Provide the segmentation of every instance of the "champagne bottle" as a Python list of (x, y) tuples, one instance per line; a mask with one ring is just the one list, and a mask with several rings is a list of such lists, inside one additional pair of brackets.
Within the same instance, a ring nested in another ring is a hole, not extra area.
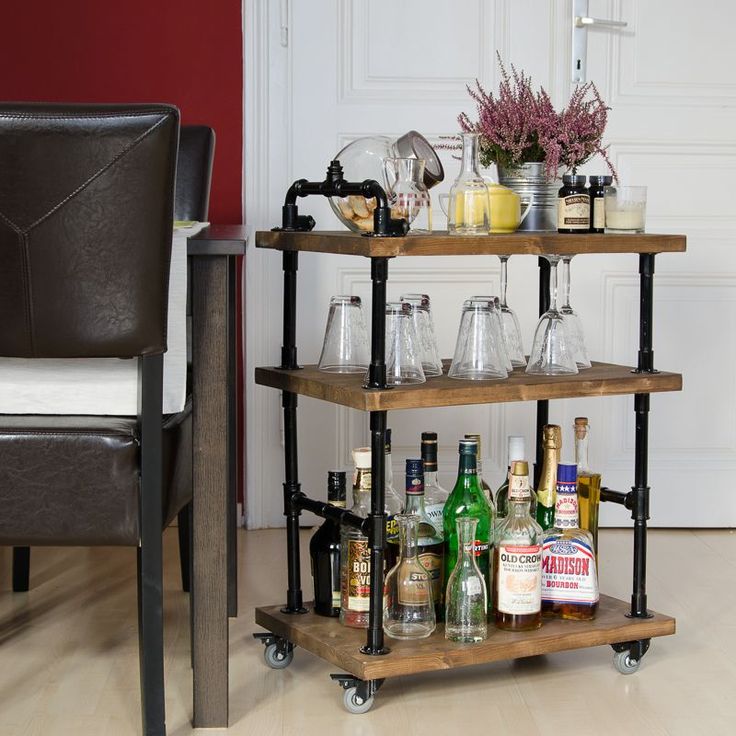
[(588, 458), (589, 425), (587, 417), (577, 417), (574, 422), (575, 442), (575, 456), (577, 467), (577, 486), (579, 501), (580, 526), (590, 532), (593, 538), (596, 557), (598, 563), (598, 533), (601, 475), (593, 472), (590, 468)]
[(545, 425), (543, 429), (543, 442), (544, 458), (537, 490), (537, 498), (536, 519), (543, 530), (552, 529), (554, 522), (557, 477), (557, 468), (561, 446), (561, 428), (557, 425)]

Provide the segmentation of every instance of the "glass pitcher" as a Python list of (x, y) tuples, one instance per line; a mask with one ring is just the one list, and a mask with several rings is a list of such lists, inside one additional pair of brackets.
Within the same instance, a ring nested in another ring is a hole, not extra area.
[(469, 236), (488, 234), (490, 229), (490, 199), (486, 180), (481, 176), (479, 168), (479, 133), (462, 133), (462, 159), (461, 170), (450, 190), (448, 208), (448, 230), (451, 234)]
[(392, 217), (406, 219), (410, 226), (410, 232), (425, 234), (430, 233), (432, 229), (432, 217), (430, 196), (424, 180), (425, 160), (413, 158), (388, 158), (383, 161), (390, 205), (392, 209)]

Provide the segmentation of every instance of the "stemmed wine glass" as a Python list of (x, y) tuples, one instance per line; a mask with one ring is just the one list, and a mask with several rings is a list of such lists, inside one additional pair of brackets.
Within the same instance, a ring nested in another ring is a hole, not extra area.
[(570, 275), (571, 273), (570, 268), (572, 255), (566, 255), (562, 257), (563, 269), (563, 282), (564, 286), (565, 302), (560, 311), (563, 317), (570, 345), (575, 358), (578, 369), (586, 369), (591, 367), (591, 363), (587, 353), (582, 325), (579, 316), (573, 309), (570, 303), (570, 292), (571, 286)]
[(563, 316), (557, 307), (557, 267), (560, 259), (560, 255), (544, 255), (550, 264), (550, 307), (540, 318), (535, 332), (532, 349), (526, 370), (526, 374), (547, 375), (566, 375), (578, 373), (575, 357), (572, 351)]
[(501, 292), (499, 312), (504, 343), (513, 367), (526, 367), (526, 360), (524, 354), (519, 322), (515, 312), (507, 305), (507, 265), (510, 255), (502, 255), (498, 257), (501, 262)]

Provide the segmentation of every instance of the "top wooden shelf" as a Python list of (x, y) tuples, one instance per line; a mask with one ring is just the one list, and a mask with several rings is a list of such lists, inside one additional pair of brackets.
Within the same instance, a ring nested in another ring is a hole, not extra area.
[(499, 234), (471, 237), (458, 237), (442, 231), (427, 235), (411, 235), (393, 238), (370, 237), (346, 231), (277, 232), (263, 231), (256, 233), (256, 247), (287, 251), (304, 251), (372, 257), (482, 255), (542, 255), (685, 252), (687, 238), (683, 235), (655, 234), (587, 234), (571, 235), (552, 232), (521, 232), (505, 235)]

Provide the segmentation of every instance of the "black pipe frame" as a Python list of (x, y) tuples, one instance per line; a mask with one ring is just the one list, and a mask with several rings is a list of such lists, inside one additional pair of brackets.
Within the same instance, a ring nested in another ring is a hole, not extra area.
[[(536, 449), (534, 471), (534, 488), (538, 487), (544, 456), (544, 451), (542, 439), (543, 427), (549, 423), (549, 400), (537, 400), (536, 423)], [(546, 257), (538, 257), (539, 273), (539, 298), (538, 305), (540, 317), (550, 308), (550, 272), (551, 266)]]

